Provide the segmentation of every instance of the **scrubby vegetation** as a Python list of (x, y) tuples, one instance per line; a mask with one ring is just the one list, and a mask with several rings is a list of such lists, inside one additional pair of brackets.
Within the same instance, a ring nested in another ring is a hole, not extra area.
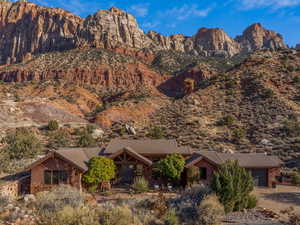
[(225, 215), (224, 208), (219, 201), (216, 195), (209, 195), (201, 202), (198, 208), (198, 215), (199, 219), (197, 222), (197, 224), (202, 225), (220, 225)]
[(59, 128), (59, 124), (58, 121), (54, 120), (52, 120), (48, 122), (48, 127), (47, 125), (48, 129), (48, 130), (53, 131), (57, 130)]
[(49, 138), (48, 145), (49, 148), (52, 148), (57, 149), (61, 147), (66, 147), (70, 145), (71, 141), (71, 136), (67, 130), (65, 129), (60, 129), (56, 131), (54, 131), (48, 134)]
[(86, 131), (81, 132), (79, 135), (77, 143), (77, 146), (82, 147), (94, 147), (96, 145), (96, 141), (93, 137), (89, 132), (85, 130)]
[(141, 193), (146, 192), (149, 190), (149, 182), (143, 177), (136, 177), (133, 184), (133, 188), (137, 193)]
[(2, 139), (2, 144), (3, 142), (6, 146), (0, 151), (5, 155), (6, 155), (11, 159), (16, 159), (31, 158), (42, 152), (43, 147), (40, 141), (34, 134), (31, 130), (23, 128), (18, 128), (13, 132), (9, 133), (6, 137)]

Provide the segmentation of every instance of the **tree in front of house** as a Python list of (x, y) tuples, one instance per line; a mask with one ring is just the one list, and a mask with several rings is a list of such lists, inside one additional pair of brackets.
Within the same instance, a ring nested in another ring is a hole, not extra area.
[(176, 153), (174, 154), (168, 155), (166, 158), (162, 159), (158, 162), (158, 169), (160, 173), (164, 176), (169, 178), (172, 180), (179, 180), (184, 169), (185, 161), (184, 157), (181, 155)]
[(244, 168), (240, 167), (237, 161), (229, 161), (224, 164), (220, 166), (218, 172), (214, 173), (212, 183), (212, 188), (216, 193), (220, 201), (224, 206), (226, 213), (234, 211), (239, 211), (246, 208), (253, 208), (253, 196), (250, 195), (254, 187), (254, 182), (252, 177), (250, 173)]
[(106, 182), (108, 182), (114, 178), (115, 178), (116, 172), (116, 166), (113, 160), (105, 157), (94, 157), (89, 161), (88, 165), (88, 169), (87, 173), (83, 176), (83, 182), (87, 184), (90, 188), (92, 190), (96, 190), (99, 184)]

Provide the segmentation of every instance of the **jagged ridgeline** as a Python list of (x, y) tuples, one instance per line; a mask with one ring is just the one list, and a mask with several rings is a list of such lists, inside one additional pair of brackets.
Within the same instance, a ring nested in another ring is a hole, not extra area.
[(239, 36), (234, 39), (228, 36), (222, 29), (216, 28), (212, 29), (202, 28), (194, 35), (189, 37), (180, 34), (169, 36), (164, 36), (152, 30), (146, 34), (140, 29), (135, 18), (131, 15), (119, 9), (114, 7), (109, 10), (101, 10), (86, 18), (82, 18), (62, 9), (43, 7), (30, 2), (25, 1), (11, 2), (2, 0), (0, 4), (0, 18), (1, 26), (0, 33), (1, 37), (0, 44), (0, 64), (10, 64), (20, 62), (31, 59), (32, 55), (55, 51), (63, 51), (78, 48), (83, 48), (132, 49), (136, 51), (147, 49), (155, 55), (159, 51), (166, 50), (176, 51), (188, 54), (194, 56), (200, 56), (204, 57), (211, 56), (232, 57), (237, 55), (251, 52), (258, 49), (266, 48), (270, 49), (287, 48), (281, 35), (273, 31), (267, 30), (259, 24), (254, 24), (249, 27)]

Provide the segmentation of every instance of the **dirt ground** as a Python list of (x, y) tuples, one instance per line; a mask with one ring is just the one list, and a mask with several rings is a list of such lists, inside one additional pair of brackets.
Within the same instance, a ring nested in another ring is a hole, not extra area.
[(253, 193), (257, 196), (258, 200), (258, 207), (269, 209), (283, 216), (283, 217), (287, 217), (279, 213), (283, 210), (287, 210), (290, 206), (294, 208), (294, 212), (299, 213), (300, 213), (300, 187), (284, 185), (278, 185), (275, 189), (269, 188), (256, 188)]

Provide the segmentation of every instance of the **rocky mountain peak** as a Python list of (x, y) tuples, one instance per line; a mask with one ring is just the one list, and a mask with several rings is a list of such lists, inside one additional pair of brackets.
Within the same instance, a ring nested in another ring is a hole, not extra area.
[(199, 51), (204, 50), (208, 52), (207, 56), (214, 55), (229, 57), (234, 55), (238, 53), (240, 48), (238, 43), (237, 43), (225, 33), (223, 29), (215, 28), (210, 29), (208, 28), (201, 28), (195, 36), (194, 35), (195, 41), (195, 46), (198, 50)]
[(235, 40), (241, 44), (243, 53), (244, 52), (250, 52), (254, 50), (265, 48), (274, 49), (285, 48), (287, 47), (283, 40), (282, 36), (279, 34), (273, 31), (267, 29), (263, 27), (260, 23), (257, 23), (250, 26), (244, 31), (242, 35), (237, 37)]

